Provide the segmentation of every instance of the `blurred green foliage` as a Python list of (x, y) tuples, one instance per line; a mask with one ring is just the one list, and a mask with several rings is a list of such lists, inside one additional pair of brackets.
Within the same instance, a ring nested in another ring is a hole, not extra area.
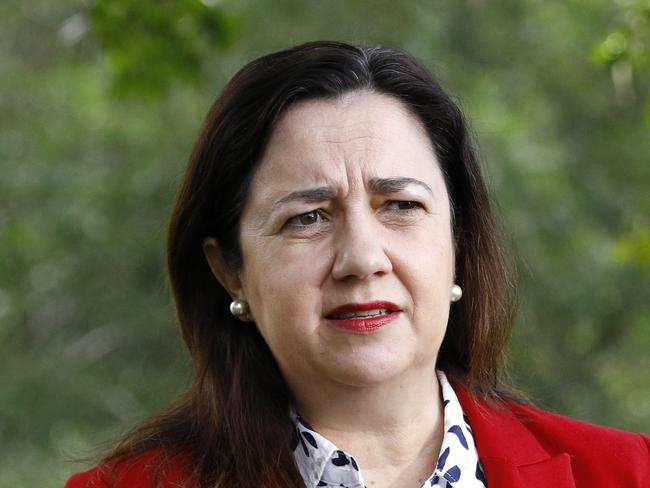
[(459, 99), (473, 125), (503, 225), (518, 261), (522, 303), (510, 351), (512, 379), (541, 405), (586, 420), (637, 431), (650, 431), (650, 199), (648, 191), (650, 180), (650, 3), (646, 0), (544, 2), (540, 0), (387, 1), (135, 0), (8, 0), (0, 4), (0, 286), (0, 486), (61, 486), (69, 474), (83, 466), (68, 461), (163, 408), (184, 386), (188, 370), (175, 325), (164, 274), (165, 223), (179, 178), (203, 115), (221, 87), (242, 63), (262, 54), (306, 40), (328, 38), (404, 47), (428, 64)]
[(97, 0), (88, 10), (90, 24), (102, 51), (107, 57), (113, 68), (113, 86), (118, 94), (158, 95), (169, 86), (170, 81), (177, 79), (187, 82), (196, 82), (202, 80), (205, 74), (203, 62), (205, 53), (217, 47), (228, 47), (234, 42), (236, 31), (235, 18), (227, 16), (223, 9), (211, 7), (209, 3), (196, 0), (169, 0), (165, 1), (141, 0)]

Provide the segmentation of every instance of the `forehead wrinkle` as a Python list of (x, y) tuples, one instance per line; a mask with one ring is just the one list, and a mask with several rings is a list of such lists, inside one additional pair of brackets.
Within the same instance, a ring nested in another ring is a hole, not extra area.
[(378, 138), (376, 135), (360, 135), (355, 137), (343, 138), (330, 138), (325, 136), (319, 141), (323, 143), (334, 144), (344, 144), (356, 141), (369, 140), (374, 140)]

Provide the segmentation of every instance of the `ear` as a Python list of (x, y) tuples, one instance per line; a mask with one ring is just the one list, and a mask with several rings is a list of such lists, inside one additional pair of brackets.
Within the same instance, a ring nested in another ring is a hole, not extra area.
[(238, 272), (229, 265), (224, 258), (217, 240), (212, 237), (206, 237), (203, 241), (202, 246), (205, 257), (214, 276), (230, 295), (234, 299), (244, 299), (244, 295), (241, 280)]

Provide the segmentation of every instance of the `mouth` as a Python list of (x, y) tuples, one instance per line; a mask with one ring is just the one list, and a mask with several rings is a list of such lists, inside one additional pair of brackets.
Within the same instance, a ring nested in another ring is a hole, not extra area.
[(335, 320), (355, 318), (363, 318), (381, 315), (385, 315), (401, 311), (397, 305), (391, 302), (385, 301), (373, 301), (375, 302), (359, 303), (348, 303), (331, 310), (325, 318)]
[(336, 308), (324, 317), (333, 324), (338, 327), (358, 332), (369, 332), (379, 328), (387, 324), (397, 317), (402, 310), (392, 302), (380, 301), (382, 302), (356, 303), (346, 304)]
[(353, 311), (332, 314), (326, 317), (327, 318), (333, 320), (356, 319), (374, 317), (386, 315), (393, 313), (393, 310), (386, 308), (377, 308), (377, 309)]

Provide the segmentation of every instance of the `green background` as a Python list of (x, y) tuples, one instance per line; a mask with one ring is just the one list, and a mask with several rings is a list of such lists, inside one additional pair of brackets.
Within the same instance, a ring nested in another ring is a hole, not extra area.
[(163, 264), (165, 227), (173, 196), (203, 115), (223, 85), (243, 63), (268, 52), (308, 40), (324, 38), (404, 47), (429, 65), (459, 101), (471, 121), (500, 218), (518, 264), (521, 306), (509, 354), (512, 380), (543, 407), (582, 419), (634, 431), (650, 431), (650, 53), (650, 3), (646, 0), (535, 1), (495, 0), (414, 1), (100, 0), (4, 0), (0, 12), (0, 487), (60, 487), (71, 473), (85, 466), (69, 459), (92, 454), (92, 449), (164, 407), (184, 386), (189, 376), (186, 357), (178, 337)]

